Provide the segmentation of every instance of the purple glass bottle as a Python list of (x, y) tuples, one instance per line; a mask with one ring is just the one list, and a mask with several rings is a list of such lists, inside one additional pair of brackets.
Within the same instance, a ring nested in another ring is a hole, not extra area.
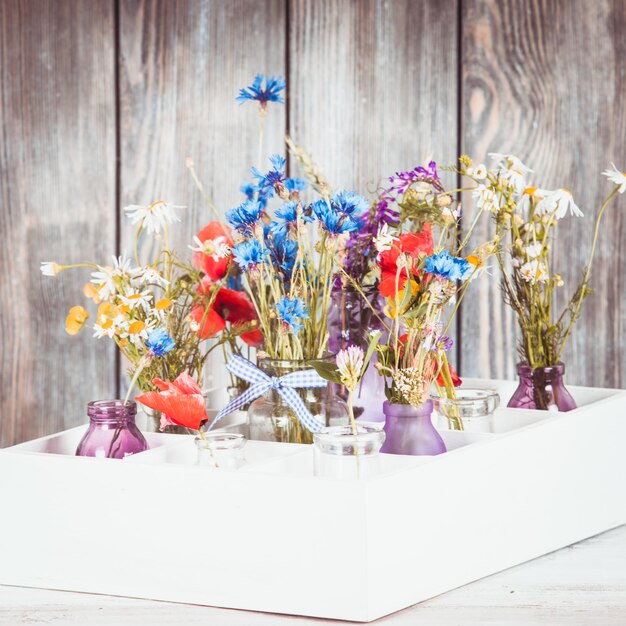
[(576, 403), (564, 385), (563, 378), (565, 366), (562, 362), (555, 366), (547, 367), (533, 368), (526, 363), (519, 363), (517, 367), (519, 378), (519, 386), (511, 398), (507, 406), (511, 408), (517, 408), (567, 412), (577, 407)]
[(145, 439), (135, 423), (137, 408), (135, 401), (110, 400), (92, 401), (88, 405), (89, 427), (79, 444), (76, 451), (76, 456), (87, 456), (103, 458), (120, 458), (147, 450), (148, 446)]
[(444, 442), (432, 423), (431, 415), (433, 410), (433, 400), (428, 400), (419, 407), (414, 407), (407, 404), (394, 404), (384, 401), (383, 410), (386, 419), (384, 429), (386, 436), (381, 452), (385, 453), (411, 455), (437, 455), (447, 451)]
[[(366, 286), (362, 288), (363, 295), (349, 286), (340, 286), (331, 293), (331, 305), (328, 318), (329, 339), (328, 344), (329, 351), (333, 354), (352, 345), (360, 346), (365, 352), (369, 345), (369, 333), (374, 330), (380, 330), (383, 334), (382, 343), (385, 339), (384, 327), (373, 312), (374, 310), (382, 316), (383, 302), (376, 286)], [(356, 418), (370, 422), (383, 421), (381, 410), (384, 397), (384, 379), (374, 367), (377, 360), (375, 353), (367, 370), (354, 394), (353, 405)], [(335, 385), (335, 392), (342, 400), (347, 401), (347, 389), (340, 385)]]

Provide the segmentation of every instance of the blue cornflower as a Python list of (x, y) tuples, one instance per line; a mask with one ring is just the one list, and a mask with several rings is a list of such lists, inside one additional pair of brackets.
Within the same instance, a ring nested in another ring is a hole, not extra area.
[[(277, 94), (285, 88), (286, 84), (283, 77), (266, 76), (262, 74), (257, 74), (252, 85), (241, 89), (239, 94), (236, 98), (240, 105), (247, 101), (258, 101), (261, 108), (265, 108), (268, 102), (284, 103), (284, 99)], [(265, 87), (263, 87), (263, 81), (265, 81)]]
[(434, 254), (426, 258), (425, 266), (424, 267), (426, 272), (454, 282), (458, 280), (463, 281), (467, 280), (472, 273), (473, 267), (469, 262), (462, 258), (453, 257), (445, 250), (437, 254)]
[(290, 327), (296, 335), (304, 327), (300, 322), (300, 320), (308, 319), (308, 310), (302, 299), (296, 297), (291, 299), (284, 296), (281, 301), (277, 303), (277, 310), (280, 318), (284, 323)]
[[(285, 203), (275, 211), (275, 217), (270, 226), (270, 230), (275, 237), (282, 238), (286, 237), (291, 227), (295, 228), (297, 221), (297, 212), (298, 202), (294, 201), (290, 201)], [(305, 222), (312, 222), (315, 218), (311, 215), (306, 215), (301, 211), (301, 219)]]
[(308, 183), (304, 180), (299, 178), (288, 178), (284, 181), (284, 185), (290, 193), (295, 192), (299, 192), (304, 190), (308, 187)]
[(272, 246), (270, 249), (271, 258), (273, 263), (286, 282), (290, 282), (292, 275), (298, 251), (298, 242), (287, 238), (278, 238), (274, 237)]
[(240, 186), (239, 190), (245, 195), (248, 200), (253, 200), (257, 189), (255, 184), (249, 182), (245, 182)]
[(352, 192), (344, 191), (340, 191), (333, 194), (328, 202), (323, 199), (319, 200), (311, 205), (311, 209), (321, 224), (323, 229), (332, 235), (354, 232), (360, 228), (364, 217), (369, 210), (369, 204), (366, 199)]
[(276, 185), (285, 181), (286, 177), (284, 169), (286, 164), (286, 159), (278, 154), (274, 154), (269, 159), (273, 167), (265, 175), (256, 168), (252, 166), (251, 171), (254, 177), (258, 179), (257, 188), (258, 192), (269, 192), (268, 198), (273, 195), (273, 191)]
[(369, 211), (370, 206), (368, 201), (363, 197), (353, 192), (342, 190), (335, 193), (331, 196), (331, 204), (336, 205), (340, 211), (350, 216), (360, 218)]
[(146, 346), (153, 356), (157, 357), (161, 357), (172, 350), (176, 347), (174, 340), (169, 335), (165, 329), (160, 327), (148, 333), (148, 338), (146, 342)]
[(230, 225), (242, 234), (249, 235), (253, 234), (254, 227), (259, 221), (263, 213), (263, 208), (260, 203), (253, 200), (246, 200), (239, 206), (226, 212), (226, 218)]
[(251, 269), (255, 269), (269, 255), (269, 251), (267, 248), (263, 248), (257, 239), (252, 239), (239, 243), (232, 249), (233, 257), (236, 263), (240, 266), (242, 270), (247, 271)]

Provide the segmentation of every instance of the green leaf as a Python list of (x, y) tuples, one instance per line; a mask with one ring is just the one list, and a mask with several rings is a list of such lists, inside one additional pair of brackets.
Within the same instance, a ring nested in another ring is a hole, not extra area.
[(343, 384), (342, 383), (338, 368), (334, 362), (322, 361), (310, 361), (309, 364), (318, 374), (318, 375), (326, 380), (339, 384)]
[(368, 367), (373, 354), (380, 340), (381, 335), (381, 331), (375, 331), (370, 337), (370, 343), (364, 357), (363, 367), (359, 376), (359, 380), (363, 377)]

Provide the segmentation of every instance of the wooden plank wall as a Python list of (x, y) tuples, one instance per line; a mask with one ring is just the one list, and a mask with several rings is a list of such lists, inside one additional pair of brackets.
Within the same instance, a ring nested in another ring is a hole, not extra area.
[[(0, 209), (2, 275), (0, 447), (82, 423), (87, 400), (116, 394), (125, 381), (110, 346), (85, 335), (67, 338), (62, 324), (68, 307), (79, 302), (86, 275), (61, 274), (56, 280), (39, 277), (38, 261), (76, 262), (89, 257), (105, 261), (112, 252), (126, 249), (134, 234), (122, 214), (122, 206), (162, 198), (187, 206), (175, 237), (180, 250), (210, 216), (184, 165), (189, 155), (218, 207), (224, 211), (239, 202), (238, 186), (257, 157), (257, 116), (253, 106), (237, 107), (233, 96), (258, 72), (286, 75), (290, 85), (286, 107), (275, 107), (268, 121), (264, 153), (283, 152), (281, 137), (286, 129), (313, 154), (334, 186), (372, 192), (383, 176), (418, 164), (431, 154), (441, 163), (452, 163), (459, 148), (482, 159), (491, 150), (515, 152), (530, 165), (544, 184), (571, 187), (587, 219), (564, 221), (556, 251), (565, 276), (573, 279), (590, 244), (591, 221), (600, 195), (607, 187), (598, 174), (611, 161), (626, 164), (625, 51), (626, 4), (621, 0), (445, 0), (438, 2), (399, 0), (6, 0), (0, 4)], [(569, 382), (626, 387), (624, 340), (626, 280), (618, 270), (625, 243), (622, 201), (607, 221), (594, 275), (596, 298), (588, 302), (567, 356)], [(515, 322), (500, 300), (496, 283), (481, 282), (463, 310), (458, 342), (464, 375), (514, 376)]]
[(3, 0), (0, 4), (0, 275), (0, 362), (2, 389), (0, 396), (0, 447), (70, 427), (85, 421), (85, 404), (90, 400), (115, 394), (115, 359), (112, 345), (94, 341), (88, 334), (68, 338), (64, 330), (65, 315), (71, 306), (83, 303), (82, 287), (90, 274), (65, 272), (53, 279), (40, 276), (39, 261), (75, 263), (94, 258), (109, 260), (116, 247), (115, 184), (114, 2), (73, 2), (66, 0)]

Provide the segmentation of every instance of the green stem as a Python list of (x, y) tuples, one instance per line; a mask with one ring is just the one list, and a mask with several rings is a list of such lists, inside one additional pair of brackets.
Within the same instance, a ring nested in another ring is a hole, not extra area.
[(562, 340), (560, 348), (556, 356), (556, 362), (558, 363), (568, 338), (575, 322), (579, 314), (582, 303), (585, 296), (586, 286), (589, 278), (598, 237), (600, 224), (606, 208), (619, 191), (619, 187), (616, 186), (612, 192), (607, 197), (602, 205), (596, 221), (592, 246), (587, 266), (578, 290), (579, 296), (574, 312), (571, 317), (567, 330)]

